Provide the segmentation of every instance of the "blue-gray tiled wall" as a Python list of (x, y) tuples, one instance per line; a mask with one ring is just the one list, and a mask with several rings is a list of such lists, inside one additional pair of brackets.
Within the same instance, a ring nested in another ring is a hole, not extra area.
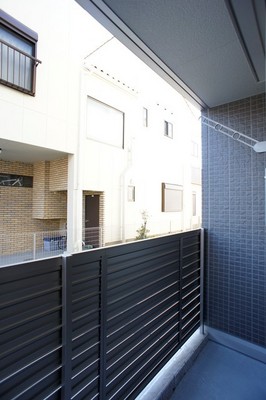
[[(266, 241), (265, 216), (265, 183), (266, 153), (257, 153), (252, 149), (214, 130), (203, 125), (203, 225), (206, 230), (206, 298), (205, 320), (208, 325), (260, 345), (266, 345)], [(265, 95), (259, 95), (207, 110), (202, 114), (258, 140), (266, 140), (266, 122)]]

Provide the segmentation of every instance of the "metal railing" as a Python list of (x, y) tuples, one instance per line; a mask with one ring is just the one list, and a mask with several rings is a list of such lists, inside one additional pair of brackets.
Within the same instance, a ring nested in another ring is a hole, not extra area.
[(67, 234), (66, 230), (53, 230), (55, 231), (31, 232), (27, 232), (18, 234), (0, 235), (0, 265), (14, 264), (22, 261), (26, 261), (49, 257), (61, 254), (66, 250), (67, 242)]
[(83, 247), (84, 250), (94, 248), (98, 248), (103, 246), (103, 229), (100, 227), (93, 227), (89, 228), (83, 229), (82, 237)]
[[(0, 234), (0, 266), (18, 263), (23, 261), (27, 261), (50, 257), (62, 254), (67, 250), (67, 229), (59, 230), (36, 232), (27, 232), (16, 234)], [(82, 250), (88, 250), (102, 247), (106, 245), (121, 243), (121, 226), (115, 226), (107, 227), (95, 227), (83, 229), (82, 236)], [(159, 222), (153, 221), (148, 224), (149, 231), (147, 237), (158, 237), (172, 233), (177, 233), (178, 225), (170, 222), (166, 221), (165, 225), (160, 225), (166, 229), (161, 233), (157, 233)], [(140, 226), (136, 225), (127, 225), (125, 228), (129, 238), (123, 241), (131, 242), (136, 240), (137, 228)], [(200, 219), (195, 219), (196, 223), (191, 225), (191, 229), (198, 229), (200, 226)]]
[[(8, 235), (0, 234), (0, 266), (11, 264), (38, 259), (45, 258), (62, 254), (67, 250), (67, 229), (62, 230), (46, 231), (39, 232), (14, 234)], [(88, 228), (83, 230), (83, 244), (82, 249), (85, 250), (101, 247), (103, 246), (102, 235), (102, 228), (97, 227), (93, 228)]]
[(0, 82), (6, 85), (29, 94), (34, 95), (35, 91), (36, 75), (36, 67), (41, 61), (27, 53), (1, 39), (0, 42)]
[(0, 399), (51, 399), (133, 400), (187, 339), (200, 325), (202, 275), (201, 270), (201, 230), (169, 236), (85, 252), (0, 268), (0, 329), (1, 333), (0, 354)]

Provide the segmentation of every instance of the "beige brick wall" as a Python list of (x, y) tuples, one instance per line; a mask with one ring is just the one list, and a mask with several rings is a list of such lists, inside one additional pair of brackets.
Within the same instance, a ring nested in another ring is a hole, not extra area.
[(49, 190), (52, 191), (67, 191), (68, 177), (68, 158), (66, 157), (64, 158), (59, 159), (52, 161), (50, 161), (50, 167), (49, 186)]
[[(42, 161), (34, 164), (33, 169), (34, 182), (33, 187), (33, 208), (32, 212), (33, 218), (44, 219), (66, 219), (67, 215), (67, 191), (58, 191), (58, 189), (54, 191), (50, 191), (50, 162), (46, 161)], [(57, 173), (60, 177), (62, 172), (58, 169)], [(56, 183), (54, 178), (53, 185), (54, 188)], [(58, 179), (59, 184), (61, 179)]]
[[(23, 251), (31, 251), (33, 244), (33, 232), (39, 232), (57, 230), (62, 226), (62, 220), (58, 219), (34, 219), (32, 215), (33, 205), (33, 188), (0, 186), (0, 255), (13, 253)], [(34, 165), (16, 162), (8, 162), (0, 160), (0, 173), (7, 173), (20, 175), (33, 176), (33, 166)], [(63, 207), (66, 207), (66, 193), (62, 193)], [(42, 244), (42, 237), (38, 243), (40, 247)], [(37, 183), (35, 179), (33, 185)]]
[(44, 219), (45, 211), (45, 197), (47, 189), (46, 186), (46, 177), (47, 171), (49, 175), (49, 163), (44, 161), (33, 164), (33, 171), (33, 199), (32, 216), (33, 218)]
[(0, 173), (14, 174), (21, 175), (29, 176), (33, 176), (33, 165), (31, 164), (19, 162), (13, 162), (0, 160)]

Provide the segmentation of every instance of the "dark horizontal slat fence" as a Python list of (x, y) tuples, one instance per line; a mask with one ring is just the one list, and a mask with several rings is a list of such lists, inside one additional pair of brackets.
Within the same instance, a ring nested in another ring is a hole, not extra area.
[(54, 258), (22, 265), (8, 266), (0, 269), (1, 346), (0, 350), (1, 376), (0, 399), (11, 399), (79, 399), (134, 399), (200, 324), (200, 242), (201, 232), (198, 230), (124, 245), (94, 250), (65, 257)]
[(62, 309), (61, 294), (62, 288), (60, 259), (52, 259), (25, 264), (0, 268), (0, 367), (1, 371), (0, 380), (0, 396), (1, 400), (18, 399), (56, 399), (61, 387), (61, 377), (62, 329), (61, 321)]

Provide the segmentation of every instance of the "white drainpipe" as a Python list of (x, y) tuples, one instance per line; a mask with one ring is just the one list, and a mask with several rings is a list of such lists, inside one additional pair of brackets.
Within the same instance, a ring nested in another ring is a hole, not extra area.
[(127, 164), (124, 170), (120, 176), (120, 199), (121, 209), (120, 213), (121, 233), (121, 238), (122, 242), (125, 242), (126, 238), (125, 232), (126, 214), (126, 203), (127, 199), (126, 194), (126, 178), (129, 171), (131, 170), (132, 166), (133, 145), (133, 142), (134, 138), (132, 138), (130, 147), (128, 148), (127, 155)]

